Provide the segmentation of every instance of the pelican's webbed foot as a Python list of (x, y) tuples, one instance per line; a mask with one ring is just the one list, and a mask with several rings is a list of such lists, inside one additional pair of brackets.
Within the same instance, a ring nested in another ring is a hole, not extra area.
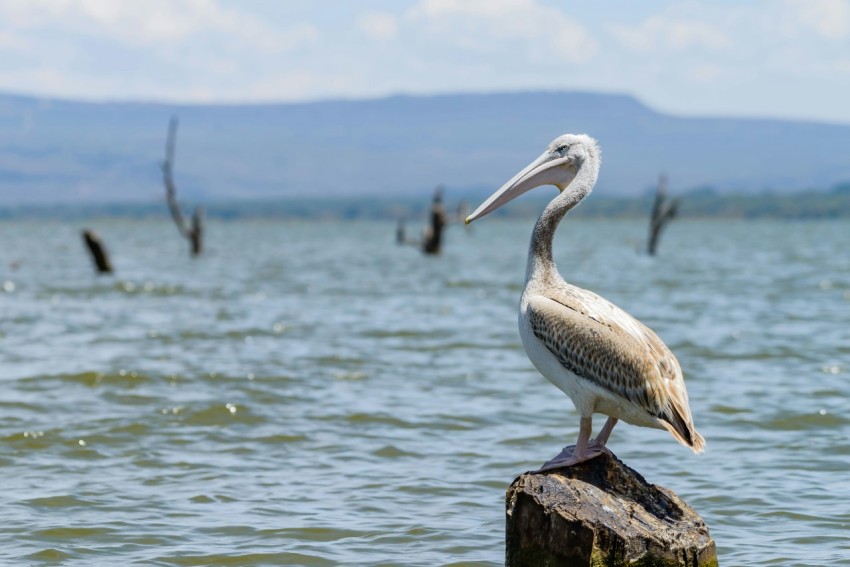
[(560, 468), (569, 467), (594, 458), (604, 453), (610, 454), (609, 450), (603, 446), (599, 445), (591, 444), (586, 449), (583, 455), (579, 455), (575, 453), (576, 445), (565, 446), (560, 453), (545, 463), (538, 469), (531, 472), (536, 473), (540, 473)]

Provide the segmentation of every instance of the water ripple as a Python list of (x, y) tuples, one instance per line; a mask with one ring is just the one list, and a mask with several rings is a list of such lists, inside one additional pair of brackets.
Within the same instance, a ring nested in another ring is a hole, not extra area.
[[(577, 436), (578, 419), (568, 399), (536, 373), (523, 352), (515, 326), (531, 223), (493, 221), (468, 234), (449, 230), (443, 256), (428, 259), (407, 248), (388, 245), (395, 226), (388, 223), (217, 223), (209, 229), (208, 255), (190, 262), (172, 227), (161, 221), (105, 222), (99, 231), (116, 246), (116, 277), (96, 278), (78, 242), (78, 226), (0, 223), (5, 253), (29, 259), (0, 285), (0, 349), (4, 364), (0, 422), (0, 461), (6, 517), (0, 540), (12, 564), (277, 565), (495, 566), (504, 563), (504, 492), (513, 477), (540, 464)], [(697, 426), (709, 441), (706, 454), (694, 457), (663, 432), (619, 425), (611, 438), (612, 450), (651, 481), (674, 489), (707, 519), (724, 565), (847, 566), (850, 514), (840, 503), (850, 501), (850, 410), (847, 237), (842, 223), (676, 222), (655, 260), (633, 252), (645, 231), (644, 223), (568, 221), (557, 235), (554, 252), (565, 276), (628, 309), (662, 335), (682, 362)]]

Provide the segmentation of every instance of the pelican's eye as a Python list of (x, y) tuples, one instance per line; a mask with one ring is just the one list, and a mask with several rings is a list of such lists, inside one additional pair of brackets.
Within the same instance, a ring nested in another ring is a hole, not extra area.
[(569, 148), (569, 145), (560, 145), (555, 151), (561, 154), (565, 153)]

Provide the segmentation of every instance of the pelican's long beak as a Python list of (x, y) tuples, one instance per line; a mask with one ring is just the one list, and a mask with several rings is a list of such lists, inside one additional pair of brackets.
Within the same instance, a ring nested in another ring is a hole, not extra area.
[(526, 192), (538, 186), (552, 184), (563, 190), (572, 180), (575, 176), (575, 170), (570, 164), (570, 159), (562, 157), (559, 153), (548, 150), (518, 173), (485, 201), (470, 215), (465, 220), (466, 225), (484, 216)]

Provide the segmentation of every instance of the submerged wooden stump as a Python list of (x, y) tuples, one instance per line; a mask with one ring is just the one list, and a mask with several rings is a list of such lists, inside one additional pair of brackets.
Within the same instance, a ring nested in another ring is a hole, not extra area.
[(431, 224), (424, 236), (422, 249), (424, 253), (435, 255), (440, 254), (442, 235), (446, 224), (445, 215), (442, 204), (442, 189), (438, 187), (433, 198), (431, 213)]
[(702, 518), (670, 490), (647, 483), (643, 477), (615, 457), (604, 454), (585, 463), (541, 474), (527, 473), (517, 478), (507, 490), (506, 567), (674, 567), (710, 567), (718, 565), (714, 543)]
[(650, 220), (650, 228), (647, 249), (649, 255), (654, 256), (656, 253), (658, 242), (662, 230), (677, 214), (680, 203), (680, 198), (667, 199), (667, 179), (666, 175), (660, 175), (659, 182), (653, 205)]
[(97, 234), (93, 230), (84, 229), (81, 234), (98, 273), (112, 273), (113, 269), (106, 250)]

